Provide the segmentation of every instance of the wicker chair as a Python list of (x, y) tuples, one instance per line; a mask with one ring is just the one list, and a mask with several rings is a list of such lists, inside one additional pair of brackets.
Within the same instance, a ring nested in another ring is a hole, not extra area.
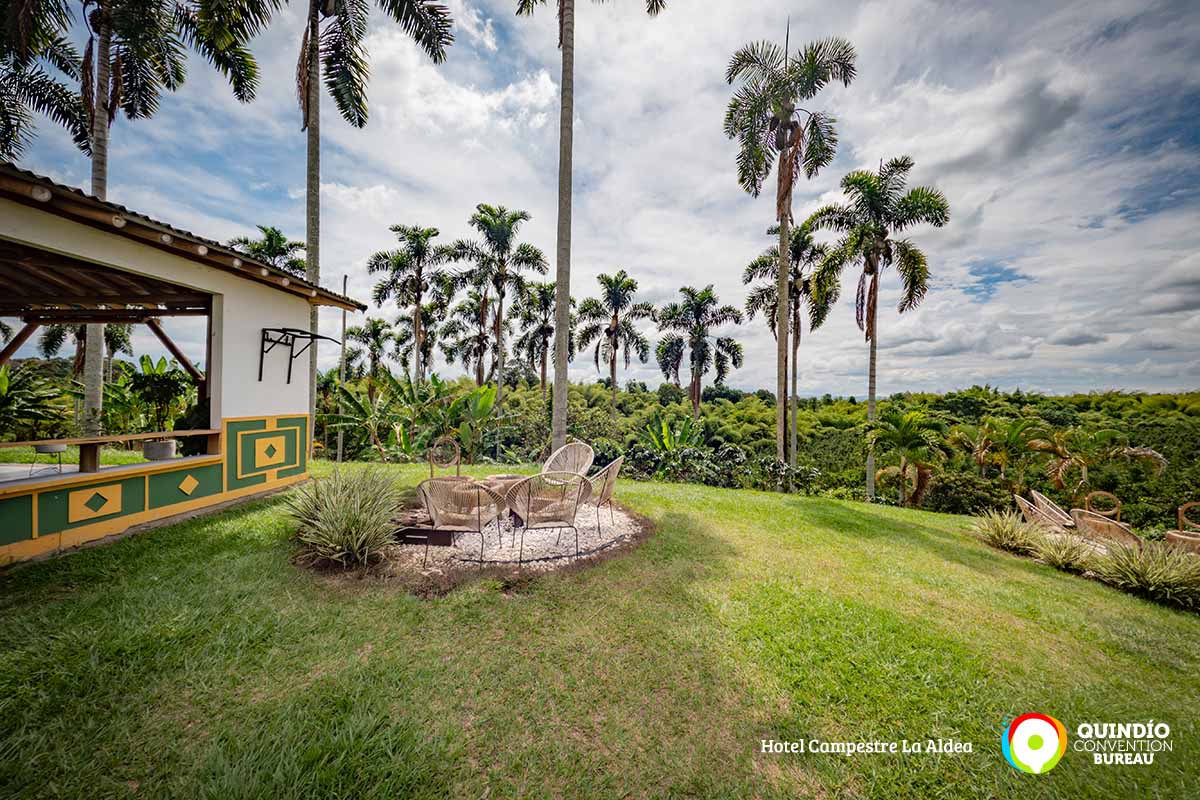
[(1200, 534), (1200, 523), (1190, 519), (1187, 515), (1190, 510), (1194, 508), (1200, 509), (1200, 502), (1190, 502), (1178, 507), (1177, 514), (1178, 531), (1185, 533), (1192, 532)]
[(456, 441), (452, 437), (444, 436), (437, 439), (429, 448), (427, 454), (430, 471), (430, 479), (434, 478), (435, 468), (448, 469), (453, 466), (456, 476), (461, 476), (461, 451)]
[(610, 508), (610, 520), (615, 524), (615, 516), (613, 511), (612, 502), (617, 477), (624, 458), (622, 455), (588, 479), (591, 485), (591, 494), (587, 502), (596, 508), (597, 534), (600, 535), (600, 508), (606, 505)]
[(510, 488), (505, 498), (506, 504), (520, 522), (520, 546), (518, 563), (523, 563), (523, 544), (525, 532), (531, 529), (557, 529), (560, 538), (563, 529), (569, 528), (574, 531), (576, 542), (576, 557), (579, 553), (578, 529), (575, 523), (579, 507), (591, 497), (592, 485), (587, 478), (575, 473), (565, 472), (554, 472), (534, 475), (519, 482)]
[(1072, 509), (1071, 514), (1075, 522), (1076, 530), (1085, 537), (1104, 544), (1120, 544), (1142, 550), (1143, 540), (1139, 537), (1126, 525), (1099, 514), (1082, 509)]
[(1181, 547), (1194, 553), (1200, 556), (1200, 533), (1185, 531), (1171, 531), (1166, 533), (1166, 541), (1174, 546)]
[(1058, 526), (1065, 529), (1073, 528), (1075, 524), (1070, 514), (1044, 495), (1034, 490), (1030, 490), (1030, 496), (1034, 504), (1043, 515), (1047, 517)]
[[(1120, 521), (1122, 503), (1114, 494), (1104, 491), (1097, 490), (1090, 493), (1084, 498), (1084, 506), (1085, 510), (1102, 516)], [(1094, 505), (1097, 500), (1105, 501), (1110, 507), (1106, 509), (1102, 509)]]
[(581, 476), (586, 476), (594, 459), (594, 451), (589, 445), (579, 442), (570, 442), (552, 453), (543, 466), (542, 473), (570, 473)]
[[(480, 566), (483, 562), (484, 534), (486, 526), (495, 522), (498, 539), (501, 539), (500, 518), (505, 505), (502, 497), (484, 484), (455, 477), (425, 479), (418, 487), (418, 494), (422, 499), (435, 529), (451, 532), (452, 536), (458, 533), (477, 533), (480, 538)], [(426, 559), (428, 552), (428, 541), (426, 547)]]
[(1045, 531), (1056, 533), (1066, 533), (1067, 529), (1059, 522), (1040, 508), (1014, 493), (1014, 499), (1026, 522)]

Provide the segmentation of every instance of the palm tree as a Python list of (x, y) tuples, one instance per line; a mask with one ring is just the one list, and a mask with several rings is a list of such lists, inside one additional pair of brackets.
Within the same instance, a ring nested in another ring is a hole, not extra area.
[[(88, 125), (80, 96), (46, 69), (54, 68), (74, 82), (81, 79), (81, 60), (77, 50), (51, 26), (53, 30), (36, 30), (31, 35), (32, 43), (23, 56), (15, 52), (6, 38), (0, 38), (0, 160), (18, 161), (33, 140), (34, 128), (33, 113), (41, 113), (70, 131), (76, 145), (85, 155), (90, 154)], [(16, 14), (5, 0), (0, 0), (0, 18), (10, 19), (9, 14)]]
[(998, 466), (1000, 478), (1006, 481), (1008, 469), (1029, 454), (1030, 442), (1042, 435), (1042, 424), (1040, 420), (1028, 418), (1002, 419), (988, 418), (983, 421), (992, 441), (991, 456), (994, 463)]
[[(869, 344), (868, 421), (874, 421), (876, 405), (877, 323), (878, 282), (882, 271), (894, 263), (903, 283), (903, 293), (898, 310), (902, 313), (918, 306), (927, 291), (928, 269), (925, 254), (909, 240), (894, 235), (923, 222), (940, 228), (949, 221), (949, 208), (945, 196), (936, 189), (920, 186), (905, 192), (907, 176), (914, 163), (909, 156), (901, 156), (883, 164), (877, 173), (864, 170), (851, 172), (842, 179), (841, 186), (849, 201), (844, 205), (829, 205), (818, 210), (808, 220), (812, 228), (832, 230), (843, 235), (820, 267), (822, 274), (818, 281), (831, 295), (829, 302), (836, 300), (839, 273), (849, 264), (862, 265), (856, 300), (856, 319)], [(867, 497), (874, 498), (874, 455), (868, 452), (867, 473)]]
[(686, 286), (679, 289), (684, 299), (666, 306), (658, 312), (657, 321), (661, 330), (678, 333), (685, 341), (690, 355), (691, 377), (689, 391), (694, 419), (699, 419), (703, 376), (715, 366), (717, 384), (722, 385), (731, 365), (740, 369), (743, 362), (743, 347), (731, 337), (713, 337), (712, 329), (725, 325), (742, 323), (742, 313), (733, 305), (719, 305), (719, 301), (711, 284), (701, 290)]
[[(308, 0), (307, 21), (301, 42), (296, 72), (297, 93), (301, 114), (301, 127), (306, 133), (306, 279), (315, 285), (320, 283), (320, 90), (323, 67), (325, 84), (343, 119), (356, 128), (363, 128), (368, 120), (366, 86), (369, 74), (367, 55), (363, 42), (368, 32), (369, 5), (366, 1)], [(435, 64), (445, 60), (447, 48), (453, 43), (452, 19), (447, 7), (430, 0), (378, 0), (380, 9), (410, 36)], [(315, 401), (314, 385), (317, 369), (316, 347), (310, 349), (310, 404)], [(317, 334), (319, 326), (318, 306), (313, 306), (310, 312), (310, 330)]]
[[(815, 283), (814, 268), (828, 254), (825, 245), (814, 242), (811, 229), (806, 223), (791, 229), (788, 263), (789, 306), (788, 312), (791, 346), (791, 400), (789, 432), (788, 463), (794, 468), (797, 463), (798, 423), (798, 356), (802, 335), (804, 309), (808, 312), (811, 332), (819, 329), (831, 309), (825, 293), (818, 291)], [(770, 248), (747, 266), (743, 273), (743, 283), (748, 285), (759, 279), (765, 282), (754, 286), (746, 300), (746, 314), (751, 319), (760, 311), (774, 336), (778, 334), (775, 324), (777, 313), (779, 254), (778, 245)], [(771, 226), (767, 235), (778, 235), (778, 226)]]
[(448, 321), (441, 328), (441, 347), (444, 357), (451, 362), (457, 361), (469, 372), (473, 371), (476, 384), (481, 387), (486, 381), (485, 367), (488, 356), (492, 354), (493, 372), (496, 361), (494, 351), (494, 308), (489, 315), (489, 306), (484, 292), (478, 289), (470, 289), (463, 300), (450, 309)]
[[(78, 75), (91, 167), (91, 194), (106, 200), (110, 127), (119, 108), (130, 120), (152, 116), (158, 108), (161, 92), (177, 90), (186, 78), (187, 46), (192, 47), (228, 79), (237, 98), (244, 103), (253, 99), (258, 81), (257, 65), (245, 45), (265, 24), (277, 0), (247, 0), (235, 4), (209, 3), (204, 0), (179, 0), (173, 3), (146, 3), (135, 0), (81, 0), (81, 5), (88, 38)], [(19, 2), (0, 0), (7, 21), (4, 51), (23, 63), (42, 53), (51, 40), (64, 45), (75, 29), (67, 2)], [(100, 434), (103, 390), (103, 366), (100, 347), (92, 347), (84, 364), (84, 432), (90, 436)], [(90, 324), (86, 333), (93, 342), (102, 341), (104, 325)]]
[(672, 382), (677, 386), (681, 385), (680, 372), (684, 356), (686, 352), (687, 346), (683, 337), (676, 334), (666, 334), (660, 341), (656, 348), (656, 361), (665, 379)]
[(433, 301), (423, 304), (421, 311), (421, 337), (419, 349), (416, 340), (416, 324), (415, 317), (408, 315), (399, 316), (393, 324), (395, 357), (405, 373), (411, 376), (416, 370), (409, 370), (415, 361), (422, 372), (431, 364), (434, 349), (442, 337), (441, 323), (447, 313), (447, 301), (435, 297)]
[(437, 228), (423, 228), (419, 226), (396, 224), (390, 228), (401, 244), (400, 248), (375, 252), (368, 261), (368, 273), (384, 273), (384, 277), (375, 286), (373, 300), (380, 305), (390, 299), (395, 299), (398, 305), (411, 307), (412, 316), (407, 325), (412, 339), (411, 351), (415, 361), (414, 375), (417, 382), (422, 381), (432, 346), (426, 346), (424, 319), (426, 290), (444, 280), (446, 272), (438, 268), (452, 259), (454, 251), (450, 246), (434, 245), (433, 241), (440, 233)]
[(1046, 473), (1060, 490), (1067, 488), (1069, 475), (1078, 471), (1078, 479), (1071, 488), (1072, 494), (1077, 494), (1089, 484), (1089, 470), (1107, 461), (1121, 458), (1141, 461), (1149, 465), (1160, 475), (1168, 464), (1164, 456), (1149, 447), (1131, 446), (1121, 432), (1111, 429), (1090, 431), (1076, 426), (1063, 431), (1056, 431), (1048, 436), (1031, 440), (1027, 445), (1032, 451), (1047, 454)]
[[(516, 309), (517, 318), (521, 326), (521, 334), (515, 344), (514, 349), (530, 367), (538, 371), (543, 400), (547, 401), (547, 380), (548, 364), (555, 340), (555, 306), (556, 288), (553, 282), (532, 282), (527, 284)], [(569, 345), (574, 355), (575, 348), (575, 319), (572, 313), (568, 334)]]
[[(801, 170), (810, 179), (833, 159), (837, 142), (833, 119), (824, 113), (800, 108), (800, 103), (811, 99), (830, 82), (839, 81), (848, 86), (855, 76), (855, 50), (846, 40), (832, 38), (814, 42), (793, 54), (786, 39), (783, 48), (766, 40), (745, 46), (733, 56), (726, 73), (727, 83), (743, 80), (729, 104), (724, 122), (726, 135), (739, 143), (737, 162), (739, 184), (756, 198), (777, 161), (776, 216), (779, 226), (777, 297), (787, 296), (789, 268), (784, 262), (789, 247), (793, 185)], [(777, 350), (776, 456), (782, 462), (787, 454), (785, 441), (788, 352), (788, 317), (781, 307), (775, 318)]]
[(0, 339), (5, 344), (10, 341), (14, 333), (13, 328), (2, 320), (0, 320)]
[(489, 303), (494, 299), (495, 307), (492, 311), (493, 356), (496, 363), (495, 378), (497, 382), (496, 406), (498, 413), (502, 409), (503, 399), (505, 347), (503, 338), (506, 326), (504, 302), (509, 289), (519, 296), (525, 284), (522, 272), (527, 271), (543, 274), (548, 270), (547, 260), (540, 249), (529, 243), (517, 244), (516, 240), (522, 223), (530, 220), (531, 216), (524, 210), (509, 210), (503, 206), (479, 204), (468, 223), (482, 235), (481, 241), (460, 240), (453, 245), (457, 259), (471, 262), (475, 267), (463, 276), (463, 281), (480, 288), (483, 305), (482, 313), (487, 315)]
[[(558, 209), (555, 283), (556, 287), (553, 408), (552, 413), (552, 448), (557, 449), (566, 444), (569, 372), (568, 363), (572, 350), (568, 338), (571, 310), (570, 278), (574, 101), (574, 50), (575, 0), (557, 0), (559, 27), (559, 46), (562, 58), (558, 192)], [(546, 4), (547, 0), (517, 0), (517, 15), (532, 15), (536, 6)], [(646, 12), (653, 17), (666, 8), (666, 0), (646, 0)]]
[(931, 462), (943, 455), (942, 435), (945, 431), (944, 423), (919, 411), (902, 412), (889, 410), (881, 416), (880, 420), (872, 424), (867, 435), (871, 450), (879, 449), (884, 452), (894, 452), (898, 458), (898, 466), (880, 470), (880, 476), (893, 473), (899, 477), (899, 500), (901, 505), (909, 505), (908, 484), (911, 469), (913, 486), (912, 501), (917, 505), (928, 484), (928, 479), (932, 472)]
[[(75, 349), (73, 365), (73, 374), (77, 376), (83, 372), (87, 357), (86, 325), (74, 325), (52, 324), (42, 327), (38, 341), (38, 349), (43, 358), (50, 359), (59, 355), (69, 336), (73, 341)], [(104, 350), (101, 354), (101, 363), (104, 364), (104, 352), (107, 353), (111, 373), (111, 361), (119, 352), (132, 356), (132, 324), (109, 324), (104, 327)]]
[(363, 325), (350, 328), (346, 331), (346, 338), (363, 346), (367, 362), (367, 376), (368, 399), (373, 405), (375, 397), (375, 386), (385, 368), (384, 363), (388, 357), (388, 352), (394, 340), (395, 335), (388, 323), (380, 318), (368, 317)]
[(306, 268), (305, 258), (297, 254), (304, 252), (304, 242), (289, 240), (280, 229), (272, 226), (256, 225), (261, 235), (258, 239), (242, 236), (229, 240), (226, 245), (277, 268), (285, 270), (298, 277), (304, 277)]
[(632, 356), (635, 352), (642, 363), (648, 362), (650, 349), (648, 340), (635, 326), (636, 320), (653, 319), (655, 310), (649, 302), (634, 303), (638, 283), (622, 269), (613, 275), (599, 274), (597, 279), (602, 291), (600, 298), (588, 298), (581, 303), (578, 316), (584, 327), (579, 332), (579, 349), (583, 350), (595, 342), (595, 362), (598, 371), (602, 355), (608, 366), (612, 391), (611, 414), (615, 423), (617, 411), (617, 365), (619, 355), (623, 348), (626, 369), (630, 367)]

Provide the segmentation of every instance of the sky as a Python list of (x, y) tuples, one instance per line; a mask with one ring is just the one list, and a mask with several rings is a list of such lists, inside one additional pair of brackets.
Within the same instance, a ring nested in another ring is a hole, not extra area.
[[(905, 153), (916, 160), (909, 184), (935, 186), (948, 197), (952, 220), (942, 228), (917, 227), (906, 234), (928, 254), (931, 288), (919, 310), (898, 314), (899, 276), (883, 274), (879, 318), (879, 392), (944, 391), (980, 384), (1056, 393), (1110, 389), (1164, 391), (1197, 389), (1200, 373), (1200, 6), (1193, 1), (1086, 0), (1082, 2), (820, 2), (768, 0), (669, 0), (667, 12), (649, 19), (640, 0), (578, 3), (576, 40), (575, 182), (572, 293), (580, 299), (596, 293), (596, 275), (624, 268), (639, 281), (638, 298), (660, 305), (677, 298), (679, 286), (713, 284), (723, 303), (744, 304), (743, 267), (771, 243), (774, 197), (751, 197), (736, 183), (735, 144), (722, 133), (723, 114), (732, 92), (723, 75), (733, 52), (761, 38), (782, 42), (790, 18), (792, 43), (841, 35), (859, 52), (855, 82), (825, 89), (811, 104), (836, 117), (840, 143), (834, 162), (795, 189), (796, 220), (841, 197), (841, 176)], [(373, 280), (364, 266), (371, 253), (395, 246), (390, 224), (437, 226), (445, 242), (471, 234), (467, 221), (477, 202), (500, 204), (533, 214), (521, 236), (555, 256), (560, 60), (552, 5), (527, 18), (514, 16), (515, 0), (446, 0), (456, 18), (456, 40), (444, 65), (433, 65), (382, 13), (374, 12), (368, 41), (370, 122), (363, 130), (347, 125), (326, 96), (322, 105), (322, 283), (369, 301)], [(303, 241), (305, 148), (293, 80), (305, 4), (286, 7), (253, 45), (263, 79), (255, 102), (244, 106), (206, 63), (193, 57), (187, 81), (150, 120), (118, 120), (113, 129), (108, 199), (210, 238), (225, 240), (270, 224)], [(800, 393), (866, 396), (867, 346), (853, 319), (854, 272), (848, 271), (841, 302), (823, 328), (803, 336)], [(21, 166), (86, 189), (90, 169), (64, 133), (45, 120)], [(743, 342), (746, 363), (727, 380), (739, 389), (774, 388), (774, 341), (762, 316), (718, 332)], [(199, 358), (201, 333), (192, 322), (171, 320), (167, 329)], [(656, 386), (662, 379), (652, 359), (620, 375)], [(574, 359), (572, 380), (598, 378), (590, 352)], [(144, 329), (134, 339), (139, 353), (162, 350)], [(322, 313), (323, 331), (338, 334), (340, 311)], [(321, 367), (336, 364), (337, 346), (324, 345)], [(368, 313), (391, 320), (401, 313), (392, 305)], [(439, 358), (437, 368), (445, 376), (463, 372)]]

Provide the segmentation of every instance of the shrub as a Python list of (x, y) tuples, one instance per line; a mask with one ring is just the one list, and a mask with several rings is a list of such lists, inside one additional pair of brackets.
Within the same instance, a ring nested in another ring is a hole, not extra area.
[(924, 500), (924, 507), (928, 510), (945, 513), (974, 515), (991, 510), (999, 510), (1009, 508), (1011, 504), (1011, 495), (997, 481), (985, 478), (973, 473), (957, 472), (944, 472), (936, 475)]
[(1049, 535), (1039, 532), (1033, 543), (1035, 556), (1044, 563), (1057, 569), (1073, 572), (1081, 572), (1090, 568), (1091, 563), (1095, 556), (1093, 548), (1079, 537), (1070, 535)]
[(1186, 550), (1167, 543), (1147, 542), (1142, 549), (1119, 545), (1110, 545), (1107, 554), (1097, 558), (1091, 568), (1099, 579), (1115, 587), (1159, 601), (1192, 609), (1200, 609), (1200, 558)]
[(995, 547), (1020, 554), (1034, 554), (1036, 541), (1040, 534), (1014, 511), (992, 511), (984, 512), (976, 521), (974, 529), (987, 543)]
[(366, 564), (379, 555), (383, 547), (392, 541), (396, 528), (393, 519), (401, 504), (401, 493), (394, 481), (379, 469), (349, 471), (337, 470), (331, 477), (314, 481), (302, 487), (287, 497), (286, 504), (289, 513), (297, 523), (295, 538), (303, 549), (302, 559), (310, 563), (335, 562), (344, 566)]

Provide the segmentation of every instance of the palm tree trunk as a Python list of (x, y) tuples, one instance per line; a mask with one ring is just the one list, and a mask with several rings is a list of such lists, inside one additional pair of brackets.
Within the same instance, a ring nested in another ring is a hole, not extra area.
[(907, 505), (907, 494), (906, 490), (907, 474), (907, 462), (904, 456), (900, 455), (900, 462), (899, 502), (901, 506)]
[(611, 418), (615, 425), (617, 417), (617, 401), (618, 397), (617, 380), (617, 354), (615, 346), (614, 346), (610, 355), (610, 360), (611, 402)]
[(502, 411), (504, 386), (504, 359), (503, 324), (504, 302), (504, 292), (502, 288), (497, 293), (497, 304), (494, 322), (494, 336), (496, 351), (496, 370), (497, 392), (495, 407), (497, 415)]
[(800, 316), (797, 310), (793, 328), (793, 335), (791, 359), (791, 396), (790, 419), (789, 464), (794, 469), (797, 465), (797, 454), (798, 426), (797, 418), (798, 404), (798, 354), (802, 332)]
[[(874, 422), (876, 417), (876, 384), (877, 362), (877, 340), (878, 334), (874, 296), (869, 302), (869, 310), (870, 318), (867, 324), (872, 333), (869, 343), (868, 407), (867, 414), (868, 423)], [(868, 450), (866, 470), (866, 486), (868, 499), (873, 501), (876, 495), (875, 476), (875, 462), (873, 448)], [(874, 295), (877, 290), (877, 282), (873, 279), (870, 291)]]
[[(421, 303), (422, 298), (420, 289), (418, 288), (413, 310), (414, 354), (414, 371), (417, 383), (423, 382), (424, 372), (424, 366), (422, 354), (424, 336)], [(417, 281), (419, 287), (421, 278), (418, 272)]]
[(785, 195), (785, 171), (790, 167), (786, 149), (779, 157), (779, 194), (777, 201), (779, 216), (779, 232), (777, 277), (776, 330), (777, 360), (776, 425), (777, 460), (783, 462), (787, 459), (786, 437), (787, 425), (788, 363), (789, 319), (787, 299), (789, 295), (790, 217), (791, 197)]
[(544, 405), (547, 400), (547, 377), (548, 355), (548, 346), (542, 350), (540, 358), (540, 386)]
[(700, 406), (702, 394), (701, 388), (702, 376), (693, 371), (689, 393), (693, 408), (693, 418), (698, 421), (700, 417)]
[[(91, 124), (91, 193), (101, 200), (106, 199), (109, 124), (111, 30), (108, 2), (99, 5), (96, 24), (95, 85), (86, 89), (93, 94), (94, 115)], [(88, 324), (85, 329), (86, 343), (83, 368), (84, 394), (83, 433), (87, 436), (97, 436), (102, 432), (104, 324)]]
[[(320, 69), (319, 47), (320, 41), (319, 10), (320, 0), (310, 0), (308, 12), (308, 73), (306, 129), (307, 164), (306, 171), (306, 277), (309, 282), (319, 285), (320, 279)], [(309, 349), (309, 408), (310, 420), (315, 419), (317, 356), (316, 341)], [(319, 331), (319, 306), (313, 305), (310, 309), (310, 331), (315, 334)], [(308, 447), (311, 453), (312, 427), (310, 423)]]
[(559, 0), (561, 16), (561, 50), (562, 56), (558, 206), (555, 321), (554, 379), (552, 423), (552, 448), (556, 450), (566, 444), (568, 393), (568, 336), (570, 305), (570, 277), (573, 143), (574, 26), (575, 16), (574, 0)]

